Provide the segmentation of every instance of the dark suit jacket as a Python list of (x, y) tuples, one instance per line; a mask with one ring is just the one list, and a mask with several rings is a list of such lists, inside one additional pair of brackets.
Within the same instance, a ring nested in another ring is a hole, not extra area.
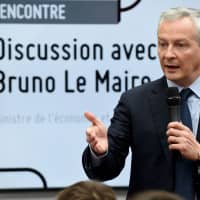
[(83, 154), (83, 164), (86, 174), (91, 178), (103, 181), (111, 179), (115, 177), (120, 173), (124, 166), (126, 157), (130, 146), (132, 153), (131, 174), (129, 184), (128, 196), (129, 195), (139, 191), (149, 189), (161, 189), (169, 191), (173, 191), (174, 184), (173, 177), (173, 164), (172, 153), (168, 147), (166, 132), (166, 128), (169, 121), (169, 115), (168, 111), (166, 89), (167, 91), (167, 83), (164, 77), (163, 78), (135, 88), (123, 93), (118, 104), (115, 109), (114, 115), (111, 121), (111, 125), (108, 130), (109, 146), (108, 154), (102, 160), (101, 164), (96, 165), (90, 161), (90, 149), (87, 147)]

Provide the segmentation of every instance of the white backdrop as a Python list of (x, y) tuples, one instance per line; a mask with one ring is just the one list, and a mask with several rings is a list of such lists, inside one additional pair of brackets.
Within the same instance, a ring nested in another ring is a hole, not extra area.
[[(164, 1), (142, 0), (136, 7), (126, 12), (120, 13), (121, 18), (119, 23), (113, 24), (10, 24), (0, 23), (0, 97), (1, 101), (0, 108), (0, 155), (1, 159), (0, 169), (29, 168), (36, 170), (44, 176), (48, 188), (63, 187), (80, 180), (87, 179), (82, 168), (81, 157), (86, 144), (85, 137), (85, 128), (90, 125), (83, 117), (84, 111), (91, 111), (107, 125), (109, 125), (113, 110), (122, 92), (128, 88), (134, 87), (150, 80), (154, 80), (162, 75), (157, 56), (156, 39), (158, 18), (161, 12), (171, 7), (183, 6), (200, 8), (200, 3), (196, 0), (172, 0)], [(12, 172), (0, 172), (0, 188), (43, 188), (42, 182), (36, 174), (29, 172)], [(119, 177), (109, 182), (112, 186), (127, 186), (129, 181), (129, 174), (130, 160), (128, 159), (125, 168)], [(41, 89), (37, 84), (34, 92), (32, 81), (35, 76), (40, 79)], [(123, 0), (120, 7), (125, 7), (133, 2), (130, 0)], [(45, 56), (45, 48), (47, 48)]]

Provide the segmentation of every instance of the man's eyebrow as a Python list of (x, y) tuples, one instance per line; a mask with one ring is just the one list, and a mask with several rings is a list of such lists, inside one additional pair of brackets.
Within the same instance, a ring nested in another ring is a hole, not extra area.
[[(178, 39), (172, 39), (172, 41), (177, 42), (185, 42), (189, 41), (185, 38), (180, 38)], [(167, 39), (160, 37), (158, 37), (158, 40), (167, 41), (169, 41)]]
[(158, 40), (161, 40), (166, 41), (166, 39), (159, 37), (158, 36)]

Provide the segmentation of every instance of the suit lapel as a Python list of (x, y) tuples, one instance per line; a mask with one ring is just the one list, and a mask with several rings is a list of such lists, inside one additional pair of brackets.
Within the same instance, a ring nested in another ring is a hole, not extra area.
[[(200, 194), (199, 190), (200, 186), (200, 161), (196, 161), (195, 163), (194, 161), (194, 176), (196, 189), (197, 199), (199, 200), (200, 198)], [(199, 119), (197, 133), (197, 134), (196, 138), (199, 143), (200, 143), (200, 117)]]
[(197, 137), (198, 142), (200, 142), (200, 118), (198, 124), (197, 134), (196, 139)]
[(166, 99), (167, 97), (166, 93), (167, 87), (167, 83), (165, 78), (163, 78), (158, 81), (156, 86), (152, 89), (152, 92), (150, 98), (150, 102), (152, 111), (152, 115), (155, 125), (158, 136), (160, 139), (161, 145), (163, 149), (170, 168), (171, 168), (172, 164), (172, 154), (168, 147), (166, 132), (167, 125), (169, 121), (169, 116), (167, 103)]

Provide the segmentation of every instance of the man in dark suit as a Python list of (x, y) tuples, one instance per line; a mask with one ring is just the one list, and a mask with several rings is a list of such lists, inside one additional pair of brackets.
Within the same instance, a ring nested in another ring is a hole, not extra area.
[[(92, 113), (86, 112), (85, 116), (92, 124), (86, 131), (87, 142), (90, 144), (83, 153), (83, 166), (87, 175), (93, 179), (98, 179), (103, 181), (111, 179), (115, 177), (120, 173), (124, 166), (126, 157), (130, 147), (132, 152), (131, 174), (129, 184), (128, 197), (138, 191), (150, 189), (160, 189), (168, 191), (176, 192), (176, 184), (179, 182), (187, 187), (191, 187), (195, 195), (191, 194), (182, 195), (189, 200), (193, 200), (195, 196), (199, 198), (198, 194), (200, 190), (198, 171), (198, 163), (200, 159), (200, 133), (198, 133), (198, 125), (200, 110), (200, 10), (181, 8), (175, 8), (168, 10), (161, 15), (158, 30), (158, 53), (164, 77), (150, 83), (135, 88), (123, 93), (115, 110), (110, 126), (107, 130), (103, 123), (97, 119)], [(181, 122), (170, 122), (166, 93), (167, 87), (176, 86), (180, 92), (183, 88), (189, 88), (193, 91), (188, 100), (188, 104), (192, 119), (193, 131)], [(185, 159), (192, 162), (194, 168), (188, 169), (194, 172), (195, 176), (192, 177), (192, 184), (184, 183), (184, 176), (182, 176), (183, 182), (176, 179), (176, 171), (174, 165), (174, 151), (178, 152)]]

